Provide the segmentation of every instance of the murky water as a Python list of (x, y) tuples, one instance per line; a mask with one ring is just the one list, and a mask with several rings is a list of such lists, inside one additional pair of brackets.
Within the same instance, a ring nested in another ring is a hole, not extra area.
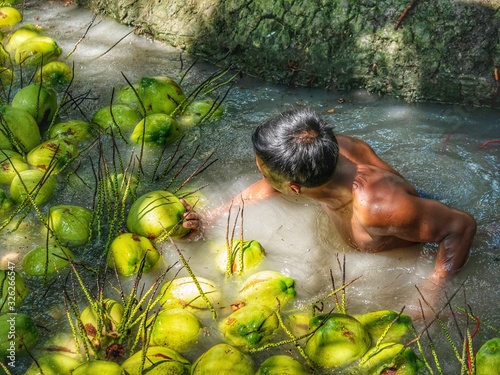
[[(493, 143), (480, 147), (485, 141), (500, 138), (500, 117), (498, 111), (432, 104), (409, 104), (393, 99), (383, 99), (360, 91), (342, 94), (267, 84), (248, 77), (240, 77), (224, 102), (226, 112), (221, 119), (191, 130), (185, 139), (186, 150), (200, 146), (195, 160), (200, 161), (212, 153), (219, 160), (192, 181), (191, 187), (208, 185), (202, 190), (208, 200), (199, 211), (206, 214), (227, 202), (246, 186), (259, 179), (250, 140), (251, 133), (258, 123), (297, 104), (309, 105), (321, 113), (336, 126), (337, 132), (366, 140), (389, 163), (415, 185), (445, 203), (471, 213), (478, 222), (478, 231), (469, 262), (446, 288), (449, 296), (464, 284), (451, 304), (460, 308), (467, 306), (485, 323), (473, 340), (477, 348), (486, 340), (497, 335), (487, 324), (499, 329), (500, 245), (500, 143)], [(262, 268), (280, 271), (294, 278), (298, 295), (295, 307), (313, 303), (332, 289), (330, 272), (339, 286), (343, 281), (339, 267), (345, 255), (345, 281), (360, 278), (347, 288), (348, 312), (354, 314), (380, 309), (417, 308), (419, 296), (415, 285), (422, 285), (433, 268), (433, 246), (423, 246), (377, 254), (362, 254), (347, 247), (327, 224), (318, 206), (310, 201), (277, 198), (244, 207), (243, 237), (260, 241), (268, 253)], [(66, 61), (75, 65), (74, 93), (87, 93), (79, 111), (73, 111), (91, 117), (96, 108), (110, 104), (112, 90), (126, 85), (125, 76), (133, 83), (146, 75), (166, 75), (179, 78), (191, 62), (190, 58), (162, 44), (130, 35), (113, 47), (131, 29), (98, 16), (89, 29), (93, 14), (73, 6), (65, 7), (59, 2), (39, 2), (25, 11), (25, 22), (39, 23), (59, 42), (65, 56), (74, 50)], [(230, 294), (235, 282), (227, 282), (214, 264), (215, 251), (224, 245), (228, 223), (226, 214), (207, 225), (204, 241), (178, 243), (196, 275), (215, 280)], [(67, 329), (57, 283), (29, 296), (27, 309), (43, 328), (44, 337), (55, 331)], [(1, 233), (2, 254), (18, 252), (20, 258), (36, 244), (44, 244), (46, 234), (37, 225), (26, 219), (19, 230), (11, 234)], [(458, 364), (441, 329), (434, 326), (431, 332), (446, 374), (458, 373)], [(70, 186), (60, 191), (55, 202), (91, 205), (94, 197)], [(216, 69), (198, 62), (185, 78), (186, 87), (193, 87)], [(204, 347), (222, 340), (214, 324), (208, 317), (205, 321), (209, 334), (188, 358), (193, 361)], [(170, 244), (164, 243), (165, 261), (183, 276), (188, 274), (178, 263), (179, 257)], [(158, 155), (145, 155), (145, 169), (152, 168)], [(236, 223), (235, 236), (239, 238), (242, 226), (240, 220)], [(258, 364), (268, 353), (260, 353), (254, 357)], [(237, 212), (233, 208), (229, 227), (233, 225)], [(145, 275), (146, 283), (153, 280), (156, 274)], [(449, 330), (458, 330), (450, 322)], [(30, 280), (33, 288), (39, 281)], [(440, 300), (437, 309), (445, 303)], [(288, 347), (274, 351), (285, 351)]]

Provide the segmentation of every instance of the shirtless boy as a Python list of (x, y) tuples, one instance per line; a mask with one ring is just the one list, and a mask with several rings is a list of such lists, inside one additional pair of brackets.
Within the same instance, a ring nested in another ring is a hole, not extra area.
[(439, 284), (449, 275), (459, 270), (466, 263), (476, 229), (476, 222), (472, 216), (434, 200), (419, 197), (415, 188), (390, 166), (377, 156), (368, 144), (355, 138), (334, 134), (333, 129), (311, 109), (300, 108), (285, 112), (257, 127), (252, 138), (256, 156), (256, 162), (263, 178), (246, 189), (242, 195), (244, 200), (254, 201), (267, 198), (277, 194), (304, 196), (319, 202), (340, 234), (352, 247), (365, 252), (376, 252), (411, 246), (417, 243), (435, 242), (439, 244), (434, 273), (431, 279)]
[[(430, 280), (435, 284), (441, 284), (446, 277), (462, 268), (467, 260), (476, 228), (476, 222), (471, 215), (436, 201), (420, 197), (415, 188), (390, 166), (377, 156), (368, 144), (355, 138), (334, 134), (333, 130), (317, 113), (307, 108), (299, 108), (285, 112), (258, 126), (252, 137), (257, 165), (263, 178), (243, 191), (241, 197), (246, 201), (257, 201), (278, 194), (304, 196), (319, 202), (340, 234), (353, 248), (366, 252), (376, 252), (411, 246), (418, 243), (435, 242), (439, 244), (434, 273)], [(184, 226), (199, 230), (198, 216), (191, 211), (186, 214)]]

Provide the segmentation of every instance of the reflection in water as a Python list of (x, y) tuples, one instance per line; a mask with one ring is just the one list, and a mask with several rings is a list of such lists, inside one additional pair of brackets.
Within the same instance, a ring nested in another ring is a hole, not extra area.
[[(387, 161), (417, 187), (431, 194), (443, 202), (469, 212), (477, 219), (479, 226), (471, 257), (464, 269), (449, 283), (449, 294), (465, 282), (465, 295), (455, 302), (461, 307), (466, 303), (483, 321), (494, 325), (500, 321), (498, 306), (500, 284), (500, 220), (498, 208), (500, 201), (500, 144), (492, 144), (480, 149), (482, 142), (500, 137), (498, 111), (428, 104), (407, 104), (395, 99), (384, 99), (362, 92), (340, 94), (300, 88), (289, 88), (267, 84), (244, 76), (232, 90), (225, 103), (227, 111), (220, 121), (193, 128), (186, 138), (187, 147), (200, 145), (200, 159), (214, 151), (218, 161), (196, 180), (195, 186), (208, 185), (203, 191), (208, 201), (200, 212), (207, 213), (236, 196), (244, 188), (259, 178), (249, 138), (256, 124), (296, 104), (309, 105), (327, 117), (339, 132), (365, 140)], [(267, 251), (267, 257), (260, 269), (273, 269), (291, 276), (296, 280), (298, 295), (296, 306), (312, 303), (332, 290), (331, 275), (341, 284), (342, 273), (339, 269), (345, 255), (345, 281), (357, 280), (347, 288), (348, 310), (354, 314), (379, 309), (416, 309), (418, 296), (415, 286), (423, 282), (433, 269), (434, 248), (428, 245), (376, 254), (363, 254), (349, 248), (330, 227), (317, 205), (310, 201), (277, 198), (244, 207), (243, 238), (259, 240)], [(109, 104), (112, 88), (117, 89), (125, 85), (122, 72), (133, 82), (145, 75), (162, 74), (178, 77), (182, 69), (178, 51), (131, 35), (103, 56), (98, 57), (130, 30), (104, 18), (92, 28), (69, 59), (75, 63), (75, 87), (82, 92), (90, 90), (95, 101), (90, 100), (81, 108), (91, 115), (97, 107)], [(214, 254), (224, 245), (228, 218), (224, 215), (209, 224), (203, 241), (179, 244), (197, 275), (217, 280), (230, 297), (234, 294), (236, 281), (227, 281), (215, 267)], [(51, 31), (67, 53), (72, 49), (92, 18), (88, 12), (76, 8), (42, 4), (37, 8), (27, 9), (25, 19), (39, 18), (38, 22)], [(1, 244), (22, 254), (28, 251), (33, 243), (44, 242), (43, 230), (30, 228), (30, 233), (38, 233), (28, 239), (19, 234), (7, 236), (2, 233)], [(33, 302), (33, 311), (48, 311), (52, 318), (61, 302), (52, 295)], [(185, 84), (193, 86), (214, 69), (199, 63), (188, 76)], [(177, 262), (178, 256), (167, 242), (163, 247), (165, 261), (183, 276), (187, 275)], [(477, 335), (477, 347), (492, 335), (492, 331), (482, 330)], [(434, 333), (437, 346), (448, 346), (438, 328)], [(215, 329), (206, 340), (207, 345), (221, 339)], [(446, 353), (450, 369), (457, 364), (452, 354)], [(58, 198), (62, 202), (76, 198), (62, 194)], [(240, 221), (235, 230), (237, 239), (241, 230)], [(64, 326), (64, 316), (61, 322), (50, 327)], [(155, 274), (146, 275), (146, 280), (153, 280)], [(157, 155), (149, 155), (152, 164)], [(92, 204), (92, 197), (88, 197), (87, 206)], [(208, 318), (206, 324), (213, 325)]]

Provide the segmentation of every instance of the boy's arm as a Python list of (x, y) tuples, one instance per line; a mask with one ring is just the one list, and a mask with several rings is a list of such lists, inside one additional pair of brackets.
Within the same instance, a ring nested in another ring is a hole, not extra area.
[(431, 279), (440, 285), (447, 276), (461, 269), (467, 261), (472, 243), (476, 230), (476, 222), (472, 216), (462, 211), (453, 208), (434, 200), (421, 198), (408, 194), (394, 194), (389, 199), (377, 203), (374, 208), (378, 212), (369, 214), (370, 218), (366, 217), (367, 231), (377, 235), (394, 236), (409, 241), (422, 243), (435, 242), (439, 243), (434, 272)]
[(183, 227), (191, 229), (191, 230), (186, 236), (182, 237), (182, 240), (197, 240), (203, 236), (203, 224), (213, 220), (223, 213), (227, 213), (232, 207), (241, 204), (251, 203), (266, 199), (280, 193), (272, 187), (262, 178), (262, 179), (254, 183), (242, 191), (239, 195), (235, 197), (229, 202), (220, 206), (206, 214), (202, 216), (189, 205), (185, 200), (181, 200), (186, 209), (186, 211), (183, 216)]
[(242, 200), (246, 203), (246, 202), (251, 203), (266, 199), (276, 195), (281, 194), (266, 182), (264, 178), (262, 178), (245, 189), (233, 200), (237, 203), (237, 199)]

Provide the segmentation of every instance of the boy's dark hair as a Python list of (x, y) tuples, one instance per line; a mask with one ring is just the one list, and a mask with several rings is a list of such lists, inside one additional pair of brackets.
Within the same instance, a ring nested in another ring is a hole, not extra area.
[(338, 144), (332, 127), (310, 108), (300, 107), (282, 113), (266, 122), (259, 125), (252, 135), (252, 140), (256, 154), (272, 172), (290, 181), (306, 187), (313, 187), (322, 185), (332, 176), (335, 170), (339, 153)]

